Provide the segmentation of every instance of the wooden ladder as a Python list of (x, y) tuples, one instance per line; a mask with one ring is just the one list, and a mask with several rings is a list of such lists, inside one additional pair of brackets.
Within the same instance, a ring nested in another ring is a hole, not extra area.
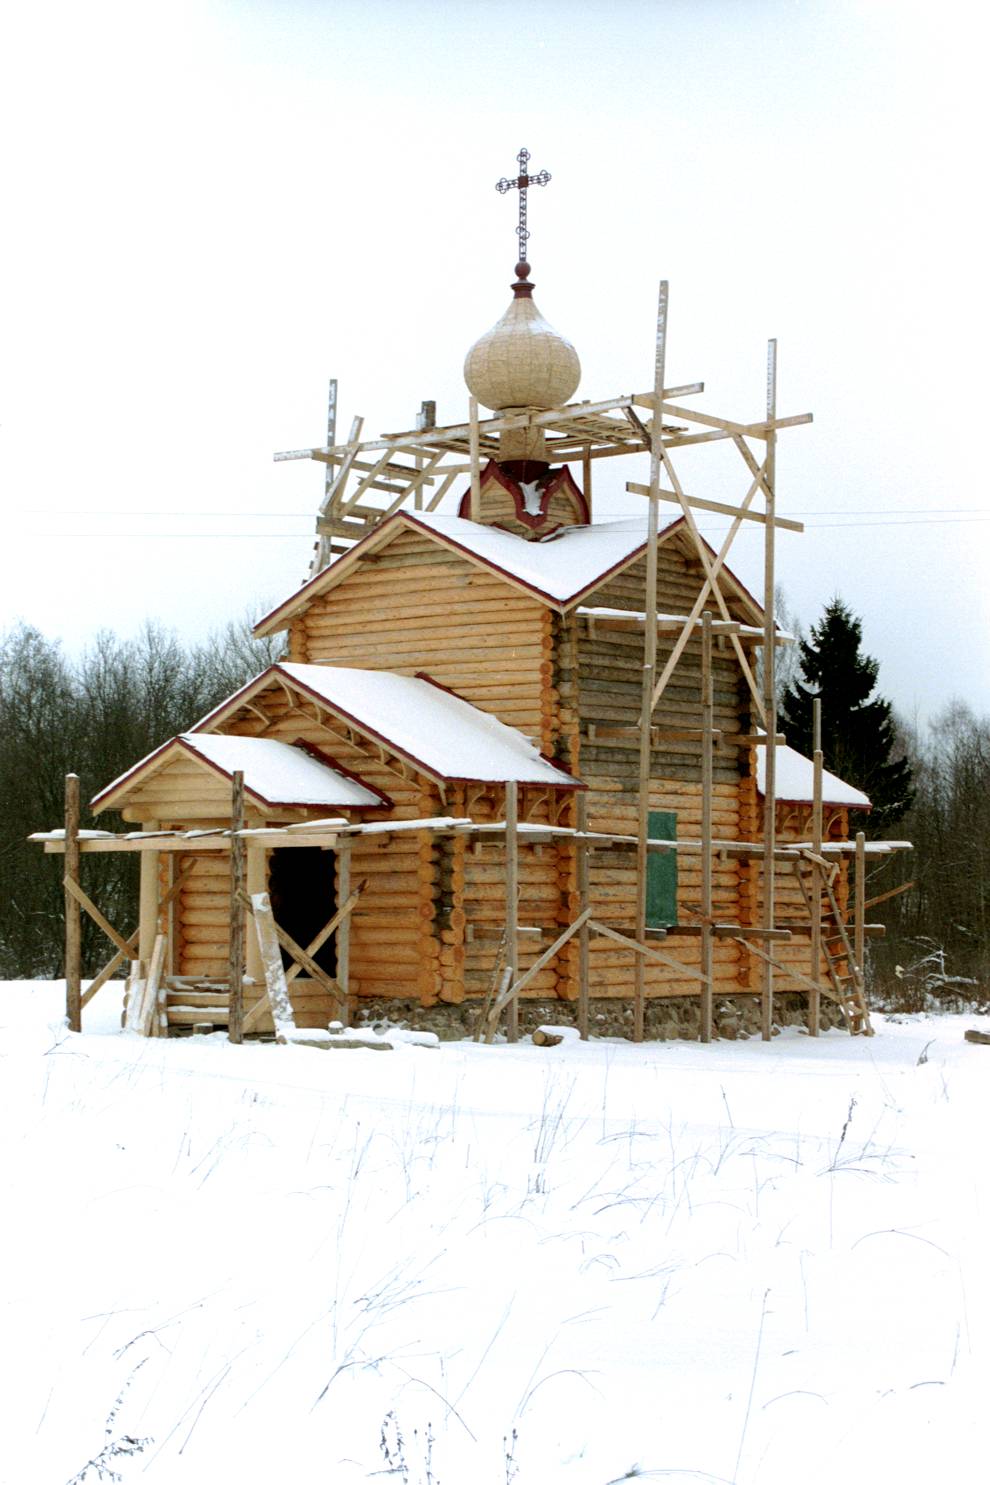
[(833, 887), (834, 869), (818, 865), (816, 861), (796, 861), (795, 870), (810, 920), (813, 912), (811, 891), (802, 874), (802, 868), (806, 863), (810, 868), (813, 883), (816, 876), (820, 876), (823, 889), (820, 893), (821, 923), (821, 946), (831, 990), (823, 985), (822, 992), (839, 1004), (851, 1035), (873, 1035), (866, 1000), (862, 967), (856, 963), (852, 944)]

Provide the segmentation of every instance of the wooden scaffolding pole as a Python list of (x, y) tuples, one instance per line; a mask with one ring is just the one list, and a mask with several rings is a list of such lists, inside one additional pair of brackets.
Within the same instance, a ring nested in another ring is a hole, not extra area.
[[(813, 757), (812, 844), (813, 855), (820, 860), (823, 840), (823, 815), (822, 792), (823, 757), (821, 746), (821, 698), (816, 696), (812, 703)], [(822, 885), (818, 864), (812, 863), (811, 894), (810, 976), (817, 983), (821, 978)], [(809, 991), (808, 1030), (810, 1035), (817, 1036), (820, 1031), (820, 993), (817, 989)]]
[[(351, 916), (348, 911), (342, 918), (337, 929), (336, 950), (336, 978), (340, 992), (339, 1015), (346, 1026), (353, 1025), (354, 1017), (350, 998), (349, 981), (350, 933)], [(342, 906), (351, 898), (351, 844), (343, 840), (337, 847), (337, 902)]]
[[(144, 966), (143, 974), (147, 972), (158, 933), (159, 903), (159, 852), (151, 849), (142, 849), (140, 857), (139, 912), (139, 937), (137, 957)], [(152, 834), (158, 831), (158, 821), (146, 821), (143, 826), (145, 834)]]
[(470, 517), (472, 521), (481, 522), (481, 503), (478, 400), (472, 395), (469, 400), (469, 444), (470, 466)]
[[(765, 769), (763, 885), (763, 928), (768, 931), (773, 930), (775, 915), (775, 893), (774, 860), (776, 829), (776, 719), (775, 570), (775, 457), (776, 433), (771, 421), (776, 418), (777, 342), (772, 338), (768, 343), (766, 396), (767, 422), (764, 484), (766, 523), (764, 529), (764, 642), (763, 646), (764, 722), (767, 738)], [(774, 969), (768, 959), (764, 966), (761, 1005), (761, 1032), (764, 1040), (771, 1040), (773, 1019)]]
[(80, 863), (79, 837), (80, 799), (80, 783), (78, 775), (71, 773), (65, 777), (65, 804), (64, 809), (65, 845), (64, 880), (66, 1013), (69, 1029), (75, 1032), (81, 1031), (81, 912), (79, 902), (68, 883), (79, 885)]
[[(516, 781), (508, 781), (505, 786), (506, 918), (506, 966), (508, 985), (514, 985), (518, 977), (518, 788)], [(510, 1043), (518, 1041), (518, 1000), (514, 997), (507, 1005), (507, 1037)]]
[[(653, 415), (651, 427), (651, 455), (645, 607), (645, 628), (639, 748), (638, 799), (638, 827), (636, 873), (636, 940), (646, 943), (647, 877), (651, 758), (651, 729), (657, 649), (657, 582), (658, 560), (657, 546), (660, 474), (663, 462), (662, 417), (668, 296), (668, 282), (663, 280), (659, 289), (655, 350)], [(645, 971), (644, 956), (636, 954), (634, 970), (634, 1041), (643, 1040), (645, 1021), (644, 989)]]
[(231, 808), (229, 963), (228, 1040), (239, 1045), (243, 1039), (243, 996), (245, 913), (242, 900), (245, 894), (244, 796), (244, 773), (237, 769), (232, 775)]
[(855, 835), (854, 930), (854, 950), (856, 966), (862, 976), (862, 987), (865, 999), (865, 957), (866, 867), (865, 834), (861, 831)]
[(711, 611), (706, 609), (703, 615), (701, 683), (702, 705), (702, 809), (701, 829), (702, 843), (701, 868), (701, 971), (704, 978), (701, 996), (699, 1036), (704, 1044), (711, 1041), (713, 1016), (713, 848), (712, 844), (713, 786), (713, 725), (714, 703), (713, 697)]
[[(578, 1000), (577, 1023), (581, 1040), (587, 1040), (589, 1035), (589, 962), (590, 934), (586, 917), (579, 932), (578, 949)], [(579, 899), (579, 914), (584, 915), (589, 908), (589, 848), (587, 843), (579, 840), (577, 844), (577, 884)], [(576, 804), (576, 829), (583, 834), (588, 829), (588, 805), (586, 791), (577, 793)]]
[[(248, 839), (245, 852), (246, 860), (245, 864), (246, 896), (252, 897), (267, 890), (266, 850), (264, 846), (254, 844)], [(257, 933), (247, 932), (246, 940), (245, 966), (247, 975), (257, 987), (265, 981), (265, 972)]]

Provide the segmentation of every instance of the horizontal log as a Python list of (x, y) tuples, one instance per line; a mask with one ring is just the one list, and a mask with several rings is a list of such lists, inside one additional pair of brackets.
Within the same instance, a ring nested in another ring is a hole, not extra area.
[(508, 589), (497, 580), (462, 583), (441, 580), (435, 588), (424, 588), (422, 576), (416, 574), (407, 582), (397, 583), (395, 575), (385, 578), (369, 574), (364, 577), (352, 577), (344, 589), (339, 589), (314, 602), (304, 615), (306, 623), (351, 622), (356, 614), (362, 614), (371, 622), (383, 621), (392, 615), (402, 619), (408, 613), (418, 617), (449, 611), (453, 602), (463, 611), (503, 614), (538, 615), (541, 607), (536, 601)]
[(477, 637), (480, 629), (500, 642), (515, 634), (524, 640), (539, 642), (543, 640), (542, 627), (534, 623), (534, 616), (527, 612), (514, 612), (462, 603), (457, 597), (453, 597), (431, 612), (408, 605), (395, 607), (389, 615), (364, 613), (358, 608), (350, 610), (346, 616), (335, 616), (324, 619), (310, 617), (307, 621), (307, 632), (310, 637), (324, 635), (345, 640), (363, 640), (374, 636), (386, 643), (400, 635), (404, 638), (421, 633), (435, 638), (445, 632), (445, 622), (453, 633)]

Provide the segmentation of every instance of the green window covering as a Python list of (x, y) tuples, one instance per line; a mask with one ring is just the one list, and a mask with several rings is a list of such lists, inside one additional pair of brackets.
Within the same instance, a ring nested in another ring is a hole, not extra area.
[[(662, 928), (677, 925), (677, 852), (662, 853), (650, 851), (647, 860), (647, 894), (646, 923), (648, 927)], [(648, 817), (648, 831), (650, 839), (676, 840), (676, 813), (669, 811), (650, 811)]]

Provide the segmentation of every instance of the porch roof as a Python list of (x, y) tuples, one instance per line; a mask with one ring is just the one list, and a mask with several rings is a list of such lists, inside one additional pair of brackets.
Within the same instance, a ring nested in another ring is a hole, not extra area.
[(197, 735), (223, 726), (245, 703), (272, 684), (288, 684), (323, 705), (367, 737), (384, 745), (438, 781), (504, 782), (582, 788), (581, 781), (544, 757), (533, 743), (520, 732), (436, 683), (424, 673), (411, 677), (391, 672), (325, 665), (278, 662), (200, 721), (194, 730)]
[(297, 746), (266, 738), (195, 733), (179, 735), (149, 754), (94, 797), (92, 807), (96, 810), (117, 807), (149, 778), (171, 767), (179, 758), (191, 759), (230, 782), (235, 771), (243, 771), (245, 792), (262, 808), (294, 807), (345, 808), (381, 807), (386, 801), (380, 792)]

